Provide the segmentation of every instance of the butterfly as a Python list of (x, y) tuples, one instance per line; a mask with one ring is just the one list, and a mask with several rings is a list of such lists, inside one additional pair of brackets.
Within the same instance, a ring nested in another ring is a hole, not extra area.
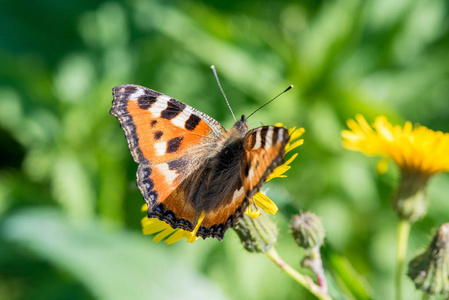
[(253, 196), (258, 192), (268, 176), (273, 170), (284, 162), (284, 149), (290, 138), (286, 128), (271, 126), (263, 126), (249, 130), (244, 114), (227, 132), (221, 124), (209, 116), (184, 103), (161, 93), (139, 85), (126, 84), (113, 88), (113, 101), (110, 113), (118, 119), (125, 134), (131, 154), (138, 166), (137, 173), (137, 184), (148, 206), (148, 217), (158, 219), (167, 223), (174, 229), (179, 228), (192, 232), (203, 215), (202, 221), (195, 235), (203, 238), (212, 237), (221, 240), (228, 229), (234, 226), (243, 215)]

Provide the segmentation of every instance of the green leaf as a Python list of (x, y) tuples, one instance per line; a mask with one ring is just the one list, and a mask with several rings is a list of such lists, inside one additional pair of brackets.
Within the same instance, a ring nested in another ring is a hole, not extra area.
[(167, 246), (160, 247), (149, 239), (124, 231), (113, 231), (103, 228), (96, 222), (79, 222), (70, 221), (57, 211), (46, 209), (27, 209), (7, 218), (0, 229), (0, 233), (7, 240), (24, 245), (37, 254), (69, 272), (89, 289), (99, 299), (197, 299), (226, 299), (222, 292), (212, 283), (194, 271), (183, 266), (181, 262), (182, 257), (174, 257), (165, 251), (169, 250)]

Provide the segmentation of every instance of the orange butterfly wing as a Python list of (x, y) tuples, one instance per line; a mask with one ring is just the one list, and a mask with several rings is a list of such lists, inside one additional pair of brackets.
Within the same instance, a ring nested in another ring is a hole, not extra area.
[[(134, 159), (139, 165), (137, 173), (137, 183), (149, 208), (149, 212), (156, 208), (155, 203), (167, 201), (178, 185), (201, 164), (208, 145), (213, 144), (225, 131), (223, 127), (212, 118), (183, 103), (165, 95), (142, 86), (134, 85), (124, 85), (113, 88), (114, 101), (110, 113), (118, 119), (126, 135), (130, 151)], [(167, 209), (178, 215), (184, 215), (192, 221), (193, 206), (178, 192), (171, 197), (176, 197), (176, 201), (169, 201)], [(170, 221), (172, 215), (166, 216), (159, 215), (159, 218)]]

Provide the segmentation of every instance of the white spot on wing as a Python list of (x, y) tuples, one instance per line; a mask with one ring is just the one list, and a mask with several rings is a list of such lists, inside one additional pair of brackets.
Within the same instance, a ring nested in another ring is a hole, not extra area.
[(259, 129), (256, 134), (256, 141), (254, 147), (251, 149), (259, 149), (261, 146), (261, 132)]
[(167, 142), (157, 142), (159, 143), (155, 143), (154, 145), (156, 152), (157, 155), (160, 156), (165, 155), (167, 146), (166, 143)]
[(185, 111), (183, 111), (174, 118), (170, 120), (171, 123), (176, 126), (180, 128), (185, 128), (185, 122), (187, 121), (191, 114), (185, 113)]
[(139, 97), (143, 96), (145, 93), (145, 91), (143, 89), (139, 88), (138, 87), (137, 91), (136, 91), (131, 95), (130, 95), (129, 99), (132, 100), (133, 100), (137, 101)]
[(160, 172), (160, 174), (163, 174), (165, 178), (165, 182), (171, 184), (173, 184), (178, 175), (175, 170), (170, 170), (167, 163), (162, 163), (151, 167), (158, 169)]
[(160, 117), (162, 111), (166, 109), (168, 106), (168, 102), (171, 98), (165, 95), (161, 95), (157, 97), (156, 102), (156, 103), (149, 108), (149, 111), (152, 113), (153, 117), (157, 118)]
[(272, 142), (273, 138), (274, 128), (270, 126), (268, 129), (266, 136), (264, 148), (267, 150), (272, 146)]
[(248, 174), (247, 181), (250, 182), (251, 182), (252, 179), (254, 175), (254, 169), (251, 167)]
[(278, 136), (277, 140), (279, 141), (283, 141), (284, 140), (283, 137), (283, 130), (278, 130)]
[(242, 186), (239, 190), (235, 190), (233, 195), (233, 199), (239, 198), (239, 197), (243, 195), (244, 191), (244, 187)]

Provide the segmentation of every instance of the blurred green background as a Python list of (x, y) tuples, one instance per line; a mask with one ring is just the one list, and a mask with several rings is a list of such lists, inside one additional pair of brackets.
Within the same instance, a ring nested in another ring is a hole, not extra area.
[[(316, 1), (217, 1), (99, 1), (3, 0), (0, 8), (0, 299), (314, 299), (263, 255), (246, 253), (232, 229), (221, 243), (212, 239), (189, 244), (182, 241), (174, 245), (156, 244), (140, 232), (142, 196), (134, 184), (136, 168), (117, 120), (109, 114), (114, 86), (128, 83), (141, 84), (181, 100), (208, 114), (228, 128), (234, 123), (209, 68), (214, 63), (236, 115), (248, 114), (293, 83), (295, 88), (252, 117), (253, 126), (278, 123), (306, 128), (304, 144), (286, 179), (270, 181), (268, 195), (279, 205), (280, 211), (273, 219), (281, 229), (277, 250), (291, 265), (298, 268), (302, 253), (288, 234), (288, 221), (297, 210), (311, 210), (321, 217), (328, 234), (324, 261), (332, 296), (336, 299), (367, 298), (392, 299), (397, 220), (388, 203), (399, 175), (393, 164), (385, 175), (375, 174), (376, 159), (342, 149), (340, 132), (348, 119), (361, 112), (370, 122), (379, 114), (386, 114), (390, 121), (399, 125), (407, 120), (449, 133), (449, 6), (446, 0), (359, 1), (355, 0)], [(433, 229), (449, 219), (449, 175), (441, 174), (432, 179), (428, 191), (430, 202), (428, 215), (413, 226), (408, 255), (409, 259), (428, 243)], [(419, 299), (420, 295), (406, 278), (406, 299)]]

